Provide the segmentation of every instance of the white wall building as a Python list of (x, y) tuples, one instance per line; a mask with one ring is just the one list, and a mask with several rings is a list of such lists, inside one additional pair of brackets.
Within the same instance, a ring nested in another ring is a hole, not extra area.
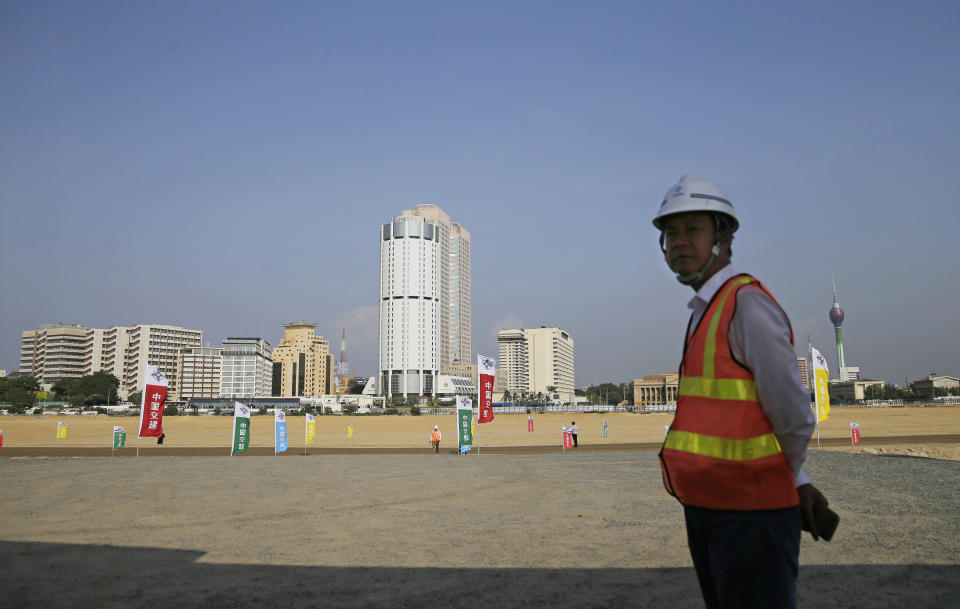
[(84, 356), (87, 328), (79, 324), (68, 325), (62, 324), (46, 324), (35, 330), (24, 331), (21, 335), (21, 347), (19, 367), (20, 374), (35, 376), (44, 390), (49, 390), (58, 380), (83, 376), (84, 366)]
[(179, 401), (178, 365), (180, 349), (200, 347), (202, 343), (202, 331), (183, 328), (178, 326), (138, 324), (128, 329), (128, 344), (125, 352), (123, 377), (120, 378), (121, 386), (129, 394), (142, 389), (145, 366), (149, 364), (158, 367), (169, 381), (168, 394), (168, 401)]
[(443, 366), (449, 363), (467, 363), (472, 357), (470, 326), (470, 234), (435, 205), (423, 204), (403, 212), (380, 229), (380, 283), (379, 300), (380, 322), (379, 366), (381, 395), (431, 395), (436, 393), (436, 380)]
[(529, 392), (529, 375), (528, 368), (527, 347), (523, 329), (509, 329), (498, 332), (499, 374), (505, 379), (506, 389), (512, 393), (523, 392)]
[(238, 399), (271, 396), (273, 362), (271, 358), (271, 345), (261, 338), (228, 337), (222, 344), (222, 363), (219, 396)]
[(222, 349), (218, 347), (203, 346), (205, 347), (188, 347), (180, 350), (177, 370), (180, 383), (178, 400), (186, 401), (192, 398), (213, 398), (218, 396), (220, 390), (221, 374)]
[(532, 329), (513, 329), (503, 330), (498, 333), (498, 343), (500, 359), (500, 372), (506, 376), (507, 388), (510, 392), (549, 393), (546, 387), (553, 387), (557, 400), (570, 403), (573, 399), (575, 386), (574, 341), (567, 332), (559, 328), (540, 327)]

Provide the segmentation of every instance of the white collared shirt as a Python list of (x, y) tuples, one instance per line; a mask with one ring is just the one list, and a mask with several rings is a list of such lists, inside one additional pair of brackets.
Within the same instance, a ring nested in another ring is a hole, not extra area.
[[(798, 486), (811, 482), (801, 467), (806, 456), (807, 445), (815, 427), (816, 419), (810, 404), (810, 393), (803, 387), (792, 342), (789, 320), (773, 300), (756, 285), (748, 285), (738, 291), (735, 314), (729, 327), (728, 340), (733, 357), (752, 372), (761, 406), (777, 437)], [(690, 334), (694, 332), (716, 292), (731, 278), (741, 272), (731, 263), (718, 271), (704, 283), (687, 305), (691, 310)]]

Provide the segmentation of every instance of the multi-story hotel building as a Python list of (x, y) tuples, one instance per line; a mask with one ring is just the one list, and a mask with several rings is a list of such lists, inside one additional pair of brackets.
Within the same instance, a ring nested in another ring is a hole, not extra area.
[(222, 359), (220, 397), (240, 399), (259, 397), (268, 397), (272, 395), (272, 385), (273, 363), (270, 344), (261, 338), (228, 337), (222, 344)]
[(221, 371), (222, 349), (218, 347), (200, 346), (198, 347), (188, 347), (180, 349), (177, 367), (177, 376), (179, 380), (179, 400), (186, 401), (192, 398), (214, 398), (219, 396), (221, 377)]
[(802, 385), (810, 391), (810, 385), (809, 381), (807, 365), (807, 361), (805, 357), (801, 357), (797, 356), (797, 365), (800, 373), (800, 377)]
[[(551, 398), (566, 402), (573, 402), (575, 385), (574, 342), (567, 332), (559, 328), (540, 327), (532, 329), (515, 329), (501, 330), (498, 334), (501, 373), (505, 375), (507, 388), (511, 392), (541, 393), (550, 394)], [(552, 393), (547, 387), (553, 387)]]
[(470, 234), (464, 227), (450, 220), (449, 216), (434, 204), (420, 204), (396, 217), (380, 229), (380, 341), (379, 348), (380, 390), (382, 395), (431, 395), (436, 393), (435, 380), (444, 365), (468, 363), (472, 360), (470, 294)]
[(48, 390), (61, 379), (82, 377), (84, 373), (84, 357), (87, 328), (81, 325), (46, 324), (35, 330), (22, 331), (19, 369), (20, 373), (36, 377), (44, 390)]
[(499, 369), (500, 375), (504, 377), (506, 382), (506, 389), (512, 393), (529, 392), (529, 382), (527, 348), (523, 330), (519, 329), (509, 329), (498, 332)]
[(634, 405), (645, 409), (672, 410), (676, 407), (679, 384), (679, 372), (669, 372), (665, 374), (648, 375), (634, 381)]
[(22, 332), (20, 371), (37, 377), (47, 390), (60, 378), (75, 378), (103, 371), (112, 374), (119, 379), (118, 397), (125, 399), (131, 393), (139, 390), (143, 383), (142, 375), (146, 364), (157, 366), (169, 380), (168, 401), (178, 400), (178, 366), (180, 349), (200, 346), (203, 332), (175, 326), (139, 324), (131, 327), (114, 326), (106, 329), (89, 328), (79, 325), (48, 324), (36, 330)]
[(272, 396), (305, 396), (316, 397), (332, 394), (334, 363), (334, 358), (329, 349), (329, 344), (327, 340), (316, 334), (316, 324), (302, 322), (284, 324), (285, 334), (272, 354), (273, 366), (271, 392)]
[(178, 363), (181, 349), (200, 347), (202, 343), (202, 331), (183, 328), (178, 326), (138, 324), (128, 329), (128, 342), (124, 356), (124, 371), (121, 384), (128, 394), (139, 391), (143, 384), (143, 374), (147, 364), (157, 366), (169, 381), (167, 401), (171, 402), (180, 400), (178, 370)]

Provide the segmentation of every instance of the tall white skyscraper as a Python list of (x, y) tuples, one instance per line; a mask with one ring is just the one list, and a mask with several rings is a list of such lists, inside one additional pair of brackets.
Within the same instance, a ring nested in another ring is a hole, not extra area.
[(380, 392), (385, 395), (432, 395), (435, 391), (435, 380), (444, 365), (469, 363), (472, 359), (470, 297), (470, 235), (466, 229), (454, 222), (436, 205), (422, 204), (404, 212), (380, 228), (380, 344), (379, 348)]

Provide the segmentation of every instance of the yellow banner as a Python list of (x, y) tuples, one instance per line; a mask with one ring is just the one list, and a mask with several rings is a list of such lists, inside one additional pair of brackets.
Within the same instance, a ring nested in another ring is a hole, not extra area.
[(306, 436), (306, 444), (312, 444), (316, 434), (316, 430), (315, 419), (311, 414), (307, 413), (306, 416), (306, 428), (305, 432)]
[(817, 411), (817, 419), (819, 423), (828, 419), (830, 407), (829, 398), (829, 373), (826, 360), (820, 352), (816, 349), (811, 347), (811, 352), (813, 363), (814, 372), (815, 396)]
[(349, 439), (353, 437), (354, 432), (354, 428), (352, 424), (348, 424), (347, 429), (347, 438)]
[(57, 439), (66, 439), (67, 436), (68, 426), (67, 424), (62, 422), (58, 422), (57, 433)]

